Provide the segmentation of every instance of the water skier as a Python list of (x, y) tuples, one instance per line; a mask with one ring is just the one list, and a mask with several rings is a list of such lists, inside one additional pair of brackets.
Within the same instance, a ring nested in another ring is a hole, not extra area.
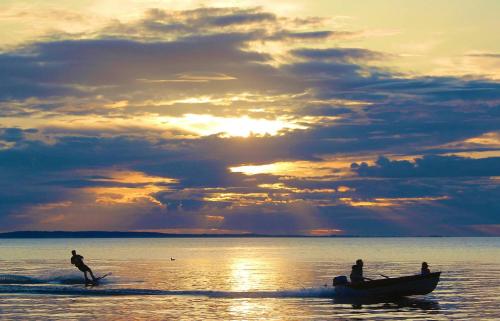
[[(92, 271), (88, 266), (84, 264), (83, 259), (84, 257), (76, 253), (76, 250), (72, 250), (71, 264), (75, 265), (78, 269), (84, 273), (85, 281), (85, 283), (93, 283), (97, 282), (97, 281)], [(89, 273), (92, 278), (92, 281), (90, 281), (87, 275), (87, 271)]]

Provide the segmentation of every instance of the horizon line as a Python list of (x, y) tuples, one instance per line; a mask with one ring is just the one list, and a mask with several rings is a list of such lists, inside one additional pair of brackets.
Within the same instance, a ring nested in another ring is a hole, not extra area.
[(254, 233), (181, 233), (148, 232), (144, 231), (106, 231), (92, 230), (72, 231), (56, 230), (52, 231), (34, 230), (21, 230), (15, 231), (0, 232), (0, 238), (6, 239), (7, 238), (232, 238), (310, 238), (375, 238), (420, 237), (434, 238), (445, 237), (451, 238), (470, 237), (499, 237), (491, 235), (394, 235), (365, 235), (349, 234), (341, 235), (337, 234), (321, 235), (295, 234), (276, 234)]

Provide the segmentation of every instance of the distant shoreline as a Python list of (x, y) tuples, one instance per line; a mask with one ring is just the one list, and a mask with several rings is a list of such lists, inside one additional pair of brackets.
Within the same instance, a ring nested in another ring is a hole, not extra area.
[(149, 232), (112, 231), (15, 231), (0, 233), (0, 239), (15, 239), (54, 238), (383, 238), (426, 237), (440, 238), (451, 237), (489, 237), (487, 236), (453, 236), (431, 235), (396, 235), (392, 236), (382, 235), (329, 235), (319, 236), (294, 234), (286, 235), (252, 234), (177, 234), (171, 233)]

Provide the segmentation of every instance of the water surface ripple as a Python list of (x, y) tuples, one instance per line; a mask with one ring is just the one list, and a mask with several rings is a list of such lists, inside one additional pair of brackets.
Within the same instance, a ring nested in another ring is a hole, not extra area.
[[(233, 238), (195, 239), (39, 239), (0, 240), (0, 320), (167, 320), (455, 320), (500, 320), (500, 238)], [(424, 260), (430, 263), (431, 270), (443, 272), (438, 288), (431, 294), (385, 302), (354, 300), (335, 297), (331, 284), (332, 276), (349, 274), (350, 267), (357, 258), (365, 260), (365, 275), (376, 279), (382, 274), (396, 276), (415, 274)], [(99, 287), (85, 287), (82, 283), (82, 276), (69, 262), (71, 249), (77, 249), (97, 274), (113, 272)]]

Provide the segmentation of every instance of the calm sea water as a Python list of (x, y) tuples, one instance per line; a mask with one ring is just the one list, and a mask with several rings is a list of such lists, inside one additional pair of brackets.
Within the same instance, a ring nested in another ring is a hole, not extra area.
[[(0, 239), (0, 320), (287, 320), (500, 320), (500, 238), (231, 238), (195, 239), (30, 239), (12, 240)], [(347, 302), (321, 296), (332, 292), (331, 282), (332, 276), (349, 274), (350, 267), (357, 258), (365, 260), (365, 276), (377, 278), (379, 273), (392, 276), (418, 274), (421, 261), (428, 261), (432, 270), (444, 272), (438, 287), (432, 294), (391, 302)], [(99, 287), (86, 287), (81, 284), (83, 277), (69, 262), (71, 249), (77, 249), (97, 275), (113, 272)]]

